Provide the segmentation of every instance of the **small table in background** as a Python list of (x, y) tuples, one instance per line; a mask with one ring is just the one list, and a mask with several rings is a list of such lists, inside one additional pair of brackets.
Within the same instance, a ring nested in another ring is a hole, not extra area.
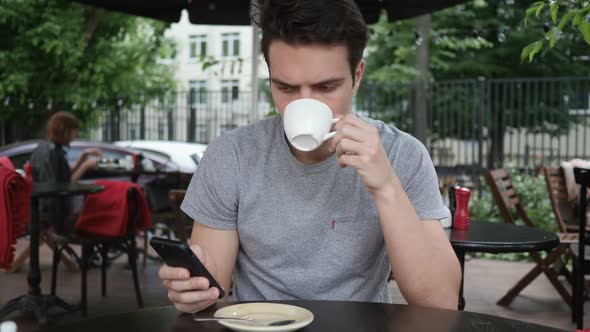
[(39, 207), (39, 199), (49, 197), (61, 197), (90, 194), (102, 191), (104, 187), (93, 184), (65, 183), (34, 183), (31, 198), (30, 244), (31, 249), (29, 260), (29, 268), (27, 278), (29, 289), (28, 293), (11, 300), (0, 308), (0, 318), (16, 310), (25, 313), (29, 312), (33, 314), (41, 326), (47, 325), (48, 321), (47, 313), (50, 307), (57, 306), (70, 311), (75, 308), (68, 304), (60, 298), (56, 296), (42, 294), (40, 287), (41, 277), (39, 259), (39, 238), (40, 234)]
[(549, 250), (553, 249), (559, 245), (559, 239), (556, 234), (536, 228), (497, 222), (471, 221), (469, 229), (465, 230), (447, 229), (445, 230), (459, 260), (462, 272), (459, 303), (459, 310), (464, 310), (465, 302), (463, 295), (464, 269), (465, 252), (500, 253), (512, 253), (535, 252)]

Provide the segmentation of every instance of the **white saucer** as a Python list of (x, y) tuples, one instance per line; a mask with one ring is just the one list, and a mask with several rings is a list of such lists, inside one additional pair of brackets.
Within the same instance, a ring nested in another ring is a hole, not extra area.
[(307, 309), (296, 306), (283, 304), (269, 303), (244, 303), (225, 307), (220, 309), (215, 312), (214, 317), (227, 317), (249, 319), (264, 322), (268, 324), (273, 322), (285, 320), (294, 320), (294, 322), (287, 325), (279, 326), (255, 326), (251, 323), (235, 321), (219, 321), (220, 324), (235, 331), (244, 332), (285, 332), (298, 330), (310, 324), (314, 320), (314, 315)]

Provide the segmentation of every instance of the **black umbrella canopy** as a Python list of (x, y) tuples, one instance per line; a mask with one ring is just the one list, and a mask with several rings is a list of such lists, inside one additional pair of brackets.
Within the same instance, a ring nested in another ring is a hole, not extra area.
[[(181, 11), (185, 9), (189, 12), (189, 19), (192, 24), (233, 25), (250, 25), (250, 1), (246, 0), (75, 0), (75, 1), (103, 8), (170, 22), (179, 22)], [(417, 16), (432, 12), (461, 3), (467, 0), (355, 0), (361, 10), (367, 23), (371, 24), (377, 21), (381, 10), (386, 10), (390, 20), (398, 20)]]
[(381, 0), (355, 0), (362, 12), (366, 22), (370, 24), (376, 23), (379, 17), (381, 10), (386, 10), (390, 21), (395, 21), (418, 16), (430, 13), (462, 3), (469, 1), (467, 0)]
[(118, 11), (134, 15), (146, 17), (169, 22), (179, 22), (181, 12), (185, 7), (187, 1), (181, 0), (169, 0), (165, 1), (153, 0), (74, 0), (77, 2), (83, 3), (94, 6), (104, 8), (110, 10)]

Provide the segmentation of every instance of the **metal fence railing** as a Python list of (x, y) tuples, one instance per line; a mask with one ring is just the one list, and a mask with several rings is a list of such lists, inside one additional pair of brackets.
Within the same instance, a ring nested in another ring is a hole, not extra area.
[[(574, 158), (590, 159), (590, 77), (561, 77), (553, 78), (475, 79), (442, 81), (431, 83), (427, 90), (427, 133), (425, 142), (440, 176), (447, 174), (477, 176), (485, 169), (509, 165), (523, 169), (533, 169), (542, 165), (555, 164), (559, 161)], [(414, 127), (413, 87), (409, 86), (378, 87), (367, 85), (357, 101), (357, 107), (373, 117), (381, 119), (411, 133)]]
[[(440, 176), (459, 175), (475, 177), (485, 169), (509, 165), (525, 169), (533, 169), (541, 165), (554, 164), (561, 160), (576, 158), (590, 159), (590, 77), (554, 77), (546, 78), (473, 79), (430, 82), (426, 90), (426, 145)], [(181, 91), (154, 99), (146, 103), (108, 111), (101, 115), (95, 127), (89, 133), (90, 139), (103, 141), (149, 139), (189, 141), (207, 143), (224, 131), (262, 119), (275, 109), (266, 92), (261, 92), (254, 109), (250, 93), (233, 89), (227, 89), (219, 92), (203, 91)], [(368, 82), (363, 85), (353, 103), (353, 111), (390, 123), (407, 132), (414, 133), (415, 85), (387, 86)], [(11, 133), (19, 131), (12, 127), (3, 126), (0, 120), (0, 133), (4, 142), (9, 142)]]
[(98, 126), (90, 132), (93, 140), (106, 141), (147, 139), (164, 140), (173, 140), (204, 143), (209, 142), (224, 131), (259, 120), (271, 111), (272, 106), (264, 95), (260, 94), (255, 112), (251, 112), (252, 107), (251, 94), (247, 92), (230, 91), (212, 92), (181, 91), (153, 100), (142, 105), (136, 105), (120, 110), (111, 110), (100, 120)]

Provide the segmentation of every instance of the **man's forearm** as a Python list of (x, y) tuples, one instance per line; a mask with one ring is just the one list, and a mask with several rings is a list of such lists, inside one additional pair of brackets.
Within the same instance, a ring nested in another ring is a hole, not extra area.
[(422, 222), (398, 180), (395, 176), (392, 184), (388, 184), (382, 191), (374, 194), (374, 199), (379, 213), (379, 217), (395, 279), (403, 295), (409, 303), (423, 306), (456, 309), (457, 304), (461, 273), (458, 261), (451, 246), (439, 225), (432, 222)]
[(196, 244), (200, 246), (206, 260), (204, 263), (208, 270), (226, 291), (231, 289), (233, 273), (237, 257), (239, 245), (239, 238), (236, 230), (220, 230), (211, 228), (195, 221), (192, 232), (190, 242), (191, 245)]

